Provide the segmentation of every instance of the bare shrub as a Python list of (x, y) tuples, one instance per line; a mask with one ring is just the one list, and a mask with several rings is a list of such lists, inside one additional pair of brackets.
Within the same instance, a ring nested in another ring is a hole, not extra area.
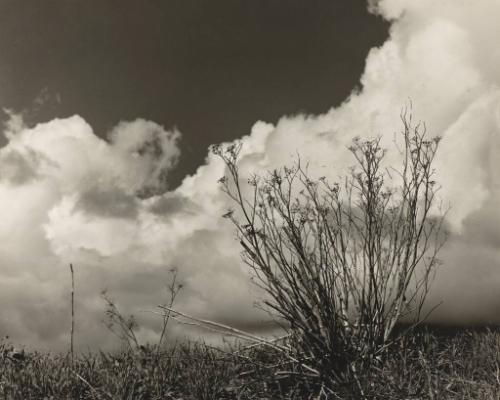
[(234, 223), (243, 251), (242, 258), (253, 270), (255, 281), (268, 295), (264, 303), (278, 318), (287, 322), (299, 359), (319, 372), (322, 379), (333, 385), (356, 381), (357, 371), (374, 364), (387, 346), (396, 323), (404, 318), (415, 324), (422, 319), (422, 309), (438, 262), (437, 254), (444, 241), (442, 225), (443, 217), (431, 218), (429, 213), (435, 202), (436, 190), (433, 163), (440, 138), (427, 139), (425, 124), (414, 125), (406, 112), (400, 116), (403, 124), (401, 146), (402, 165), (399, 170), (384, 169), (381, 164), (387, 151), (381, 147), (380, 139), (361, 140), (356, 138), (349, 149), (355, 158), (355, 165), (341, 182), (331, 183), (325, 178), (313, 179), (299, 159), (294, 166), (271, 171), (265, 176), (241, 177), (237, 160), (242, 145), (214, 146), (212, 150), (225, 162), (228, 174), (220, 180), (223, 191), (234, 201), (236, 208), (223, 215)]

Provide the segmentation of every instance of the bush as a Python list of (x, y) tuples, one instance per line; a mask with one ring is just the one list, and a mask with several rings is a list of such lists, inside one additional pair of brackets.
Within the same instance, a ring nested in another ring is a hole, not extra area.
[(402, 164), (400, 170), (388, 170), (381, 167), (386, 151), (380, 146), (380, 139), (354, 140), (350, 149), (356, 163), (349, 176), (339, 183), (330, 183), (326, 178), (313, 179), (299, 159), (294, 166), (270, 171), (266, 176), (253, 176), (246, 180), (251, 189), (249, 195), (243, 194), (249, 190), (240, 174), (238, 161), (241, 145), (215, 146), (212, 150), (225, 162), (228, 174), (220, 180), (223, 190), (235, 202), (236, 210), (230, 210), (224, 215), (234, 223), (243, 251), (243, 259), (253, 270), (256, 283), (268, 294), (265, 303), (278, 318), (287, 322), (293, 342), (293, 359), (298, 360), (308, 371), (316, 374), (332, 388), (342, 384), (360, 384), (360, 371), (368, 369), (379, 361), (390, 341), (395, 325), (404, 318), (416, 325), (422, 318), (422, 308), (438, 262), (437, 254), (443, 243), (442, 218), (431, 218), (429, 212), (434, 204), (437, 187), (434, 180), (433, 162), (440, 138), (427, 139), (425, 124), (412, 125), (411, 117), (402, 114)]

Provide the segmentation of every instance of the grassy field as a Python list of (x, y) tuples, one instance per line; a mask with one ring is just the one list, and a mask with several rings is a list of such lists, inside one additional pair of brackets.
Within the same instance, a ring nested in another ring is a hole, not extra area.
[(491, 328), (450, 331), (425, 328), (394, 344), (375, 367), (360, 374), (358, 382), (332, 388), (335, 394), (322, 386), (320, 380), (308, 376), (307, 372), (267, 348), (263, 347), (218, 349), (197, 343), (181, 343), (160, 351), (154, 347), (126, 351), (104, 352), (77, 356), (72, 364), (70, 355), (15, 351), (5, 339), (0, 344), (0, 398), (5, 399), (254, 399), (415, 399), (500, 399), (500, 330)]

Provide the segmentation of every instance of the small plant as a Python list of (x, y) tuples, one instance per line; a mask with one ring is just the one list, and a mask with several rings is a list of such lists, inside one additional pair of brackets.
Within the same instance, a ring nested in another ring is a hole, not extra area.
[(171, 309), (179, 292), (183, 288), (183, 284), (177, 282), (177, 272), (178, 272), (176, 268), (172, 268), (169, 272), (173, 275), (169, 285), (167, 287), (167, 291), (170, 297), (169, 302), (162, 305), (164, 307), (168, 307), (169, 311), (166, 312), (163, 316), (162, 324), (162, 328), (160, 336), (158, 343), (158, 352), (160, 351), (164, 341), (166, 333), (166, 331), (171, 315), (170, 309)]
[[(142, 350), (146, 348), (140, 345), (136, 332), (139, 326), (134, 315), (124, 316), (119, 309), (114, 299), (109, 296), (106, 290), (101, 292), (101, 298), (106, 302), (106, 319), (104, 322), (109, 331), (119, 338), (121, 342), (125, 343), (129, 349)], [(169, 271), (172, 276), (170, 282), (166, 288), (169, 296), (169, 301), (159, 306), (168, 310), (173, 306), (175, 300), (184, 284), (178, 282), (176, 268), (173, 268)], [(165, 342), (168, 324), (171, 316), (170, 311), (162, 314), (162, 320), (161, 331), (156, 348), (158, 356)]]
[(109, 331), (119, 338), (121, 342), (125, 343), (129, 349), (140, 349), (139, 341), (135, 333), (139, 326), (136, 321), (135, 315), (124, 316), (119, 310), (115, 302), (108, 294), (106, 290), (101, 292), (101, 298), (106, 302), (106, 317), (105, 324)]

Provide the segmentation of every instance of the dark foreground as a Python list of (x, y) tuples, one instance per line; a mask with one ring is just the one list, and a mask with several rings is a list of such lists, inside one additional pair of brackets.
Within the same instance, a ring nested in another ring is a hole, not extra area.
[(362, 392), (365, 399), (465, 399), (500, 400), (500, 331), (496, 329), (441, 331), (426, 329), (415, 333), (392, 347), (378, 366), (362, 374), (358, 383), (335, 388), (336, 395), (326, 391), (317, 380), (300, 371), (300, 366), (290, 364), (268, 349), (258, 348), (224, 351), (201, 344), (180, 344), (159, 353), (156, 348), (145, 348), (134, 351), (80, 355), (71, 364), (71, 358), (65, 355), (15, 352), (7, 342), (0, 342), (0, 398), (7, 399), (197, 399), (359, 399)]

